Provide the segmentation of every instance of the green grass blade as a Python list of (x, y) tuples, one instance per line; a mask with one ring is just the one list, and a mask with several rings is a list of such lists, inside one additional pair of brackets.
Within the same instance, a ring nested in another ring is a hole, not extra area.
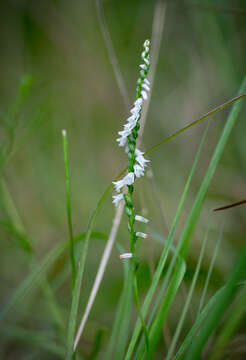
[(66, 199), (67, 217), (69, 233), (70, 243), (70, 256), (72, 271), (72, 289), (74, 289), (75, 282), (76, 278), (76, 265), (74, 253), (74, 240), (72, 224), (71, 207), (71, 202), (70, 181), (69, 173), (68, 158), (68, 146), (67, 135), (66, 130), (62, 130), (63, 145), (64, 159), (65, 174), (66, 190)]
[(225, 294), (225, 286), (224, 286), (216, 292), (216, 294), (209, 300), (207, 304), (199, 315), (191, 329), (185, 338), (177, 353), (174, 358), (174, 360), (182, 360), (185, 353), (190, 347), (191, 344), (198, 332), (205, 320), (208, 316), (210, 312), (213, 307), (218, 301), (221, 295)]
[(237, 292), (238, 283), (246, 273), (246, 248), (245, 245), (235, 264), (231, 272), (229, 279), (226, 284), (224, 290), (220, 295), (217, 302), (215, 303), (204, 322), (204, 323), (200, 332), (196, 339), (191, 346), (185, 360), (195, 360), (199, 358), (204, 347), (209, 337), (216, 328), (221, 318), (226, 310), (233, 300)]
[[(12, 233), (18, 235), (16, 234), (20, 235), (16, 237), (19, 242), (20, 247), (25, 251), (30, 254), (32, 253), (32, 245), (30, 241), (25, 235), (25, 229), (21, 219), (16, 208), (13, 200), (6, 184), (4, 180), (2, 179), (0, 186), (1, 186), (1, 192), (3, 204), (11, 224), (12, 224)], [(10, 230), (10, 227), (7, 228)]]
[(87, 358), (87, 360), (93, 360), (97, 359), (99, 353), (102, 346), (103, 341), (103, 337), (105, 330), (103, 329), (99, 329), (96, 334), (95, 337), (92, 348), (90, 355)]
[(197, 316), (199, 316), (203, 307), (204, 302), (207, 292), (208, 286), (210, 279), (214, 266), (217, 255), (220, 245), (221, 240), (223, 235), (223, 231), (222, 228), (219, 234), (215, 249), (213, 253), (212, 259), (209, 265), (209, 269), (207, 274), (205, 284), (203, 289), (202, 294), (199, 305), (198, 314)]
[(129, 261), (123, 261), (124, 275), (124, 281), (123, 290), (121, 295), (112, 330), (108, 345), (107, 350), (104, 357), (105, 360), (115, 358), (121, 360), (124, 354), (125, 348), (127, 342), (128, 330), (131, 314), (131, 310), (133, 298), (132, 288), (133, 290), (132, 282), (132, 278), (131, 274)]
[(245, 286), (239, 295), (239, 298), (233, 308), (221, 330), (213, 347), (214, 350), (209, 358), (209, 360), (218, 360), (222, 358), (223, 352), (227, 345), (230, 339), (238, 327), (242, 318), (245, 313), (246, 293), (246, 288)]
[(171, 360), (177, 344), (179, 337), (180, 333), (182, 329), (187, 312), (191, 302), (197, 280), (201, 265), (208, 236), (208, 230), (203, 241), (202, 247), (200, 253), (198, 261), (196, 265), (195, 273), (194, 274), (189, 292), (186, 300), (184, 306), (183, 310), (180, 316), (180, 318), (173, 337), (172, 342), (167, 354), (166, 360)]
[(14, 226), (14, 225), (8, 222), (4, 221), (0, 221), (0, 227), (2, 227), (10, 233), (16, 238), (19, 243), (19, 246), (29, 255), (31, 255), (32, 251), (33, 251), (32, 248), (30, 240), (22, 233), (19, 232)]
[[(153, 278), (152, 282), (145, 299), (144, 303), (142, 307), (142, 312), (144, 317), (146, 316), (150, 305), (154, 295), (166, 262), (169, 251), (171, 249), (174, 233), (183, 208), (184, 203), (191, 183), (191, 181), (198, 163), (202, 148), (204, 144), (207, 133), (207, 130), (206, 130), (193, 163), (193, 165), (189, 175), (182, 195), (180, 200), (176, 214), (166, 243), (163, 250)], [(126, 356), (126, 360), (130, 360), (132, 356), (137, 340), (141, 330), (141, 324), (139, 320), (138, 320), (135, 327), (128, 349)]]
[[(159, 340), (160, 335), (162, 332), (164, 323), (169, 309), (177, 292), (182, 281), (186, 270), (186, 266), (184, 261), (178, 260), (181, 264), (175, 270), (172, 278), (169, 285), (166, 296), (165, 296), (163, 301), (156, 316), (152, 326), (149, 332), (149, 350), (146, 356), (146, 360), (152, 359), (157, 345)], [(137, 359), (143, 359), (145, 354), (145, 348), (141, 348), (143, 349)]]

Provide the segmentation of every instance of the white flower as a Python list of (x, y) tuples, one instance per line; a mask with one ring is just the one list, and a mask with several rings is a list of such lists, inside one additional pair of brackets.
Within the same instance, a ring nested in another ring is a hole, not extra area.
[(132, 115), (127, 119), (128, 123), (134, 123), (138, 120), (139, 116), (133, 115)]
[(147, 238), (147, 234), (140, 232), (136, 232), (136, 236), (138, 237), (145, 238), (143, 239)]
[(113, 202), (115, 205), (116, 207), (123, 199), (124, 201), (124, 197), (123, 194), (116, 194), (118, 195), (114, 195), (113, 198)]
[(141, 93), (142, 96), (144, 100), (147, 100), (148, 97), (146, 91), (142, 90)]
[(146, 70), (147, 70), (147, 68), (146, 64), (142, 64), (140, 65), (139, 65), (141, 69)]
[(133, 254), (131, 253), (125, 253), (120, 255), (120, 259), (128, 259), (133, 257)]
[(121, 137), (116, 139), (116, 140), (119, 144), (120, 147), (126, 146), (125, 145), (127, 141), (127, 136), (123, 137), (122, 135)]
[(146, 64), (149, 65), (149, 58), (150, 57), (146, 58), (143, 59)]
[(143, 88), (147, 91), (151, 90), (150, 89), (150, 87), (145, 83), (142, 84), (142, 88)]
[(137, 117), (139, 114), (141, 109), (141, 105), (137, 104), (130, 110), (131, 114), (135, 115)]
[(146, 78), (145, 77), (144, 82), (145, 84), (150, 85), (150, 83), (148, 79)]
[(142, 168), (145, 168), (147, 162), (148, 164), (149, 160), (145, 159), (143, 155), (144, 153), (136, 148), (135, 151), (136, 160)]
[(128, 132), (129, 130), (131, 134), (132, 129), (136, 126), (137, 122), (137, 120), (135, 120), (135, 122), (128, 123), (124, 125), (124, 130)]
[(140, 222), (147, 223), (149, 222), (149, 220), (139, 215), (136, 215), (135, 218), (135, 220)]
[(134, 172), (137, 178), (138, 177), (144, 176), (144, 168), (141, 166), (137, 164), (135, 164), (134, 167)]
[(129, 173), (122, 179), (118, 181), (114, 182), (113, 183), (115, 187), (116, 192), (120, 192), (120, 189), (126, 185), (132, 185), (134, 182), (135, 176), (134, 178), (134, 174), (135, 173), (131, 172)]
[(141, 97), (137, 99), (134, 103), (134, 105), (142, 105), (143, 101), (143, 100)]

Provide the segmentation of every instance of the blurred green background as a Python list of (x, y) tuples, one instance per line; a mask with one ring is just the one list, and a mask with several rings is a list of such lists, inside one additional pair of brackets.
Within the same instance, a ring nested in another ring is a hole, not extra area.
[[(116, 144), (117, 133), (128, 117), (114, 75), (99, 24), (95, 1), (85, 0), (45, 0), (39, 1), (9, 0), (0, 2), (0, 122), (1, 178), (0, 229), (1, 241), (0, 264), (0, 306), (4, 307), (13, 291), (28, 274), (33, 260), (23, 249), (11, 226), (19, 226), (30, 239), (37, 259), (41, 259), (56, 244), (68, 238), (66, 211), (64, 169), (61, 130), (66, 128), (68, 136), (74, 234), (85, 231), (91, 214), (104, 190), (126, 165), (126, 154)], [(203, 114), (235, 96), (246, 71), (246, 1), (200, 1), (168, 1), (160, 51), (143, 140), (142, 149), (146, 150), (186, 124), (197, 119)], [(202, 239), (207, 228), (211, 228), (206, 254), (198, 284), (202, 288), (218, 235), (223, 227), (223, 236), (209, 289), (210, 295), (221, 285), (245, 239), (246, 206), (242, 206), (219, 213), (212, 213), (213, 208), (246, 198), (245, 185), (246, 159), (245, 155), (246, 109), (244, 105), (211, 185), (200, 221), (189, 252), (189, 265), (185, 280), (188, 286), (196, 263)], [(154, 176), (154, 183), (147, 178), (139, 180), (135, 198), (137, 210), (150, 218), (150, 237), (142, 242), (139, 250), (141, 262), (140, 288), (142, 295), (149, 286), (153, 269), (162, 248), (160, 240), (165, 240), (205, 127), (205, 123), (192, 128), (149, 156)], [(151, 37), (155, 1), (139, 0), (104, 0), (103, 5), (106, 21), (131, 103), (134, 99), (143, 40)], [(27, 329), (55, 332), (43, 294), (38, 290), (33, 292), (11, 312), (1, 330), (0, 355), (2, 359), (54, 359), (54, 356), (20, 339), (5, 327), (18, 326)], [(97, 329), (105, 329), (103, 341), (107, 341), (122, 287), (122, 265), (115, 247), (80, 345), (83, 354), (89, 354)], [(180, 229), (185, 221), (229, 111), (227, 108), (210, 119), (209, 133), (183, 214)], [(80, 315), (84, 310), (105, 244), (104, 239), (91, 239), (81, 299)], [(108, 236), (115, 210), (109, 196), (97, 218), (95, 230)], [(71, 278), (69, 275), (58, 287), (56, 294), (67, 322), (71, 298)], [(173, 332), (185, 294), (180, 293), (168, 318), (169, 327)], [(50, 284), (54, 284), (68, 262), (68, 257), (63, 257), (49, 273)], [(124, 217), (116, 240), (127, 249), (128, 243), (126, 219)], [(244, 343), (246, 336), (243, 324), (235, 337)], [(194, 308), (199, 300), (200, 291), (197, 287)], [(165, 348), (164, 343), (159, 346), (160, 359)], [(165, 218), (160, 212), (161, 205)]]

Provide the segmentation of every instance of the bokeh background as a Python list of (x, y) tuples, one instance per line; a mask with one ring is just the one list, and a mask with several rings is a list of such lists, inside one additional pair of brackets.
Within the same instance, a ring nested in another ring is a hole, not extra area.
[[(13, 291), (28, 274), (35, 259), (41, 260), (45, 254), (57, 244), (68, 238), (66, 211), (64, 169), (61, 130), (66, 128), (68, 136), (73, 228), (75, 235), (85, 231), (91, 214), (104, 190), (126, 165), (126, 155), (116, 144), (117, 134), (128, 115), (117, 84), (99, 24), (95, 1), (85, 0), (45, 0), (41, 1), (8, 0), (0, 2), (0, 104), (1, 178), (0, 229), (1, 242), (0, 263), (0, 307), (4, 307)], [(186, 124), (197, 119), (206, 112), (235, 96), (246, 73), (246, 1), (228, 1), (182, 1), (167, 1), (165, 19), (159, 55), (143, 139), (142, 149), (146, 150)], [(163, 146), (149, 156), (154, 177), (139, 180), (135, 198), (136, 208), (150, 218), (149, 239), (142, 241), (139, 251), (141, 262), (140, 290), (143, 295), (149, 285), (154, 268), (165, 240), (205, 128), (210, 123), (207, 140), (188, 196), (176, 239), (184, 224), (230, 109), (226, 109)], [(211, 209), (245, 198), (246, 169), (245, 142), (246, 124), (245, 119), (246, 109), (244, 105), (212, 182), (189, 253), (189, 264), (185, 282), (189, 286), (205, 232), (210, 228), (208, 245), (193, 303), (195, 310), (218, 236), (223, 231), (220, 247), (209, 289), (210, 296), (222, 284), (245, 240), (246, 205), (219, 213), (213, 213)], [(142, 45), (146, 38), (151, 38), (155, 1), (139, 0), (103, 0), (103, 7), (105, 18), (130, 100), (134, 102)], [(0, 353), (2, 359), (55, 359), (49, 353), (20, 338), (14, 329), (20, 328), (55, 333), (55, 328), (41, 292), (37, 289), (15, 307), (1, 329)], [(118, 250), (115, 246), (80, 345), (82, 354), (89, 355), (95, 335), (99, 329), (104, 329), (103, 343), (107, 342), (122, 287), (123, 272)], [(71, 294), (71, 278), (69, 274), (59, 282), (59, 276), (68, 266), (68, 256), (64, 256), (49, 273), (49, 281), (56, 289), (57, 300), (67, 321), (70, 308)], [(91, 239), (81, 297), (80, 315), (85, 307), (105, 243), (104, 239)], [(115, 210), (109, 196), (97, 218), (95, 230), (108, 236)], [(185, 295), (181, 291), (167, 320), (171, 331), (175, 328)], [(127, 249), (128, 243), (126, 219), (124, 217), (116, 241)], [(14, 229), (28, 236), (32, 244), (34, 255), (28, 254)], [(245, 342), (245, 328), (242, 324), (233, 341)], [(165, 347), (164, 341), (160, 345), (156, 358), (163, 358)]]

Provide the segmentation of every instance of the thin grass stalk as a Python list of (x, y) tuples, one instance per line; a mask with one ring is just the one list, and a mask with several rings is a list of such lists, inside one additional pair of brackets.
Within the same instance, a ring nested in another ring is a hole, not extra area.
[(223, 226), (222, 226), (217, 240), (216, 244), (211, 261), (209, 265), (209, 268), (207, 274), (205, 283), (203, 289), (199, 305), (197, 316), (201, 313), (206, 296), (207, 292), (208, 286), (211, 276), (214, 266), (215, 262), (223, 235)]
[(76, 264), (74, 252), (74, 240), (72, 223), (71, 208), (71, 201), (70, 180), (69, 174), (68, 155), (68, 147), (67, 134), (66, 130), (62, 130), (63, 147), (64, 157), (65, 178), (66, 188), (66, 201), (67, 217), (69, 233), (70, 244), (69, 249), (70, 247), (70, 258), (72, 270), (72, 291), (74, 288), (76, 277)]
[(230, 274), (230, 276), (223, 290), (220, 294), (218, 301), (214, 305), (205, 320), (201, 330), (196, 338), (196, 341), (193, 342), (189, 350), (185, 359), (188, 360), (195, 360), (199, 358), (204, 347), (210, 336), (216, 328), (224, 313), (235, 297), (237, 293), (238, 288), (237, 284), (246, 274), (246, 246), (244, 246)]
[(246, 293), (246, 287), (244, 287), (240, 293), (236, 302), (233, 306), (232, 310), (229, 315), (218, 335), (216, 340), (213, 346), (213, 350), (211, 355), (209, 356), (208, 360), (218, 360), (222, 358), (225, 349), (228, 344), (230, 339), (233, 335), (240, 324), (245, 313)]
[(180, 316), (179, 321), (174, 334), (172, 343), (168, 351), (166, 358), (166, 360), (171, 360), (174, 352), (181, 332), (187, 312), (190, 305), (191, 301), (195, 288), (202, 262), (209, 232), (208, 229), (205, 236), (205, 237), (203, 241), (200, 253), (197, 264), (196, 265), (195, 271), (187, 298), (184, 305), (183, 310)]

